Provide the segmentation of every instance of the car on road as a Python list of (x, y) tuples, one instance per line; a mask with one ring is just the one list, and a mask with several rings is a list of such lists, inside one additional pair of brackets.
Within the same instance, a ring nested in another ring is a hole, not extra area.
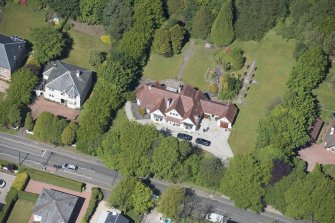
[(65, 169), (73, 171), (77, 171), (78, 170), (78, 166), (71, 164), (67, 164), (67, 163), (63, 165), (62, 168)]
[(211, 142), (205, 139), (201, 138), (196, 138), (196, 141), (194, 141), (198, 144), (200, 144), (206, 146), (210, 146), (211, 144)]
[(230, 219), (228, 217), (214, 213), (210, 213), (206, 215), (205, 218), (207, 220), (211, 222), (218, 223), (228, 223)]
[(183, 139), (189, 141), (191, 141), (193, 137), (187, 134), (182, 133), (178, 133), (177, 136), (177, 138)]
[(6, 182), (4, 180), (0, 179), (0, 188), (4, 188), (6, 186)]

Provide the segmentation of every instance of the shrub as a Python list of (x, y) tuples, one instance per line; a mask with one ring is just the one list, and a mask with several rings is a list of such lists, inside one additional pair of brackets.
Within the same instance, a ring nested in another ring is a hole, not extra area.
[(87, 223), (91, 220), (90, 219), (95, 211), (99, 202), (103, 199), (103, 194), (100, 188), (94, 187), (93, 187), (91, 191), (91, 196), (88, 208), (87, 209), (86, 213), (82, 220), (82, 223)]
[(142, 118), (146, 113), (146, 111), (144, 107), (138, 107), (137, 112), (138, 110), (138, 112), (141, 116)]
[(105, 58), (102, 52), (92, 49), (90, 49), (89, 52), (89, 56), (88, 61), (90, 65), (95, 66), (100, 65), (105, 59)]
[(0, 222), (3, 223), (7, 222), (7, 220), (18, 198), (17, 191), (12, 189), (7, 193), (5, 200), (6, 204), (2, 211), (1, 210), (0, 217)]
[(111, 44), (112, 42), (112, 41), (109, 35), (104, 35), (100, 36), (101, 41), (106, 44)]
[(209, 89), (210, 92), (214, 94), (217, 94), (218, 92), (218, 88), (217, 84), (210, 84)]
[(20, 172), (22, 173), (18, 173), (16, 176), (14, 183), (12, 184), (12, 188), (17, 189), (15, 190), (22, 191), (25, 187), (26, 185), (29, 180), (29, 175), (25, 172)]

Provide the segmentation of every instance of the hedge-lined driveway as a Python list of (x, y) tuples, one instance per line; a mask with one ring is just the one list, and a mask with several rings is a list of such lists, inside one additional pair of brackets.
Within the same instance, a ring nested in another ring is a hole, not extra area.
[(6, 182), (6, 186), (4, 188), (0, 188), (0, 203), (5, 203), (5, 198), (7, 194), (10, 189), (11, 186), (15, 179), (15, 176), (1, 172), (0, 173), (0, 179), (4, 180)]

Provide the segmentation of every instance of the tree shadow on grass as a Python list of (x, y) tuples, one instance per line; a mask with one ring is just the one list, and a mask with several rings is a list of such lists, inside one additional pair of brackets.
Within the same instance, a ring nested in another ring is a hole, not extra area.
[(65, 45), (63, 50), (59, 58), (56, 59), (63, 59), (68, 58), (70, 54), (73, 49), (74, 40), (68, 33), (64, 32), (63, 33), (63, 37), (65, 40)]

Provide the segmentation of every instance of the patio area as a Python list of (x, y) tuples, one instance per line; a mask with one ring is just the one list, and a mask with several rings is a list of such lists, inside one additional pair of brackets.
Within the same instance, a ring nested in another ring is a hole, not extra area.
[(33, 118), (35, 119), (43, 112), (49, 112), (57, 116), (61, 116), (64, 117), (69, 120), (75, 120), (78, 116), (80, 112), (80, 110), (76, 109), (72, 109), (60, 104), (46, 100), (44, 97), (40, 96), (35, 100), (33, 104), (29, 105), (30, 110), (31, 108)]
[[(185, 133), (192, 136), (192, 144), (196, 145), (206, 151), (223, 160), (233, 157), (233, 153), (229, 144), (228, 143), (228, 139), (231, 132), (226, 130), (217, 126), (217, 122), (214, 120), (202, 119), (199, 130), (192, 132), (186, 132), (181, 127), (173, 126), (167, 123), (156, 123), (149, 119), (137, 119), (134, 115), (131, 108), (131, 103), (127, 101), (125, 108), (127, 116), (129, 120), (134, 120), (142, 124), (153, 124), (158, 131), (163, 129), (171, 135), (177, 137), (177, 133)], [(195, 144), (196, 138), (202, 138), (211, 141), (211, 146), (206, 146)], [(208, 131), (204, 132), (203, 129), (208, 129)]]
[(309, 172), (313, 170), (315, 166), (316, 163), (323, 164), (331, 164), (335, 165), (335, 153), (328, 151), (324, 148), (323, 144), (313, 144), (313, 145), (307, 148), (303, 149), (299, 151), (300, 158), (308, 163), (308, 165), (307, 169)]

